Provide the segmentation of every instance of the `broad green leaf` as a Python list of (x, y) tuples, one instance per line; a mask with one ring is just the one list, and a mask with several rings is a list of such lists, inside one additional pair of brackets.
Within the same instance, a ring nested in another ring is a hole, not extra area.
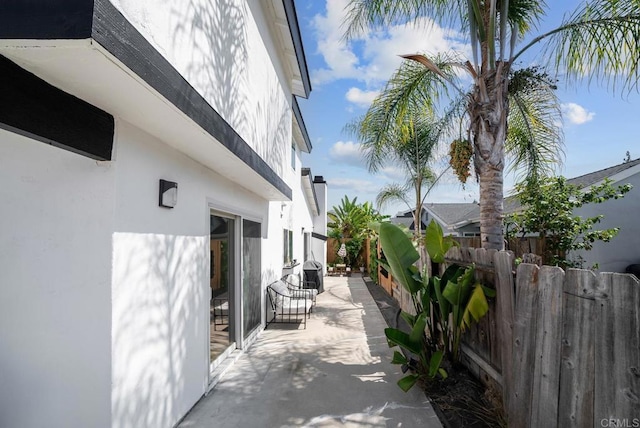
[(465, 270), (463, 275), (457, 277), (457, 281), (454, 282), (450, 280), (445, 287), (442, 293), (445, 298), (453, 305), (463, 305), (467, 299), (473, 280), (474, 271), (473, 267), (470, 267)]
[(497, 292), (495, 289), (487, 287), (488, 286), (481, 285), (481, 286), (486, 297), (493, 298), (495, 298), (497, 294)]
[(434, 289), (437, 301), (440, 309), (440, 313), (443, 320), (448, 319), (449, 315), (451, 311), (451, 303), (443, 296), (441, 288), (441, 284), (440, 278), (434, 277), (433, 286), (434, 284)]
[(414, 374), (403, 377), (397, 383), (400, 388), (405, 392), (406, 392), (412, 388), (415, 384), (419, 378), (419, 376)]
[(441, 277), (441, 283), (446, 284), (450, 281), (457, 282), (457, 279), (463, 274), (465, 270), (460, 266), (456, 264), (450, 264), (447, 268)]
[(470, 327), (473, 321), (477, 322), (488, 312), (489, 306), (484, 293), (483, 288), (480, 284), (477, 283), (467, 305), (463, 317), (464, 326)]
[(447, 372), (443, 368), (439, 368), (438, 371), (438, 372), (443, 379), (446, 379), (448, 376)]
[(413, 327), (409, 337), (412, 342), (416, 342), (421, 343), (424, 333), (427, 321), (425, 313), (421, 313), (416, 319), (415, 324)]
[(404, 311), (401, 311), (400, 315), (407, 323), (412, 329), (415, 324), (415, 320), (416, 318), (415, 316)]
[(423, 289), (420, 293), (419, 298), (420, 303), (421, 301), (422, 308), (422, 312), (428, 317), (430, 316), (431, 310), (431, 297), (429, 291)]
[(437, 373), (441, 363), (444, 355), (442, 351), (436, 351), (431, 357), (429, 364), (429, 377), (434, 378)]
[(400, 352), (398, 351), (394, 351), (394, 355), (391, 363), (394, 364), (406, 364), (409, 362), (408, 361), (404, 355)]
[(469, 297), (471, 286), (473, 281), (474, 269), (473, 267), (469, 267), (464, 272), (464, 274), (458, 277), (456, 282), (449, 281), (442, 293), (445, 298), (451, 303), (452, 307), (453, 321), (455, 326), (461, 326), (466, 308), (467, 301)]
[(432, 220), (427, 227), (425, 233), (425, 246), (430, 257), (433, 262), (440, 263), (444, 263), (444, 257), (448, 250), (453, 246), (458, 245), (456, 241), (451, 236), (443, 237), (443, 231), (439, 224)]
[(380, 226), (380, 242), (389, 266), (391, 273), (396, 281), (400, 283), (406, 290), (413, 294), (417, 293), (422, 285), (414, 280), (412, 268), (415, 262), (419, 259), (419, 255), (411, 241), (402, 230), (395, 225), (390, 223), (382, 223)]
[(415, 342), (411, 340), (409, 334), (397, 329), (391, 328), (385, 328), (385, 334), (390, 345), (391, 346), (397, 345), (413, 353), (414, 354), (419, 355), (421, 348), (421, 342)]

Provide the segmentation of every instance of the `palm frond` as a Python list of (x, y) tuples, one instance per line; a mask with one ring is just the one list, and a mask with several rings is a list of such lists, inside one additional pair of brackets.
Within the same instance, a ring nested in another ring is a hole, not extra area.
[(347, 6), (347, 15), (343, 25), (345, 39), (351, 39), (366, 32), (370, 28), (381, 28), (396, 24), (409, 23), (414, 23), (421, 17), (428, 17), (441, 22), (449, 22), (455, 19), (459, 19), (466, 5), (466, 0), (433, 0), (429, 1), (419, 0), (350, 0)]
[[(374, 172), (387, 163), (389, 155), (389, 148), (394, 146), (397, 142), (402, 140), (402, 130), (409, 120), (418, 120), (417, 118), (432, 118), (439, 98), (447, 94), (447, 87), (442, 77), (422, 65), (412, 61), (405, 61), (388, 82), (381, 94), (373, 101), (366, 114), (356, 122), (347, 126), (347, 131), (351, 132), (361, 143), (365, 159), (370, 171)], [(444, 73), (452, 79), (455, 79), (451, 64), (454, 57), (445, 55), (441, 55), (433, 58), (433, 63)]]
[(510, 158), (510, 169), (529, 178), (534, 178), (552, 175), (555, 171), (562, 158), (563, 133), (561, 127), (561, 117), (560, 104), (555, 93), (555, 87), (546, 74), (541, 72), (536, 68), (529, 68), (515, 71), (511, 76), (509, 88), (509, 103), (508, 130), (505, 149)]
[(508, 7), (508, 22), (514, 26), (519, 36), (523, 36), (537, 26), (545, 13), (546, 7), (546, 2), (539, 0), (510, 0)]
[(569, 83), (584, 79), (589, 83), (595, 80), (605, 84), (615, 91), (619, 85), (623, 91), (638, 90), (638, 80), (640, 76), (640, 0), (594, 0), (581, 7), (567, 18), (560, 27), (535, 38), (520, 51), (517, 56), (539, 42), (545, 42), (543, 55), (549, 58), (557, 72), (562, 72), (569, 79)]
[(392, 202), (396, 202), (400, 201), (405, 203), (411, 210), (410, 199), (408, 196), (408, 194), (410, 187), (401, 185), (398, 183), (391, 183), (382, 187), (376, 197), (376, 205), (379, 210), (383, 210), (382, 209)]

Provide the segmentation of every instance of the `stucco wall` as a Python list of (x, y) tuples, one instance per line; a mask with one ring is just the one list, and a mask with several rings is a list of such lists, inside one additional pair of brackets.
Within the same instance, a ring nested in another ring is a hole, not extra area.
[[(314, 183), (319, 206), (320, 215), (314, 218), (314, 232), (322, 235), (327, 236), (327, 210), (328, 212), (327, 204), (328, 188), (326, 183)], [(312, 238), (312, 246), (315, 258), (315, 259), (323, 264), (324, 273), (327, 271), (327, 242), (316, 238)]]
[(585, 206), (574, 213), (583, 217), (591, 217), (601, 214), (605, 215), (603, 220), (594, 227), (599, 230), (617, 227), (621, 228), (619, 234), (608, 243), (597, 242), (591, 251), (580, 253), (585, 260), (584, 267), (588, 268), (597, 263), (599, 272), (624, 272), (627, 265), (640, 263), (640, 224), (637, 213), (640, 213), (640, 174), (636, 174), (615, 184), (620, 185), (630, 183), (635, 187), (621, 199), (607, 201), (601, 204), (593, 204)]
[[(116, 153), (117, 179), (115, 230), (113, 241), (113, 426), (126, 427), (149, 427), (172, 426), (190, 409), (205, 391), (208, 376), (209, 270), (209, 219), (210, 207), (266, 223), (269, 203), (211, 171), (166, 145), (123, 121), (118, 121)], [(178, 182), (178, 204), (172, 209), (158, 207), (158, 182), (160, 178)], [(263, 273), (274, 269), (271, 258), (263, 247)]]
[(101, 163), (0, 129), (0, 197), (3, 203), (0, 225), (0, 359), (0, 427), (110, 427), (111, 356), (111, 287), (111, 233), (113, 229), (114, 169), (112, 163)]
[[(300, 151), (296, 150), (295, 170), (289, 163), (283, 176), (292, 189), (292, 201), (283, 204), (277, 203), (282, 209), (282, 214), (280, 226), (280, 231), (274, 230), (274, 232), (283, 235), (283, 229), (287, 229), (293, 231), (293, 257), (301, 264), (294, 268), (294, 273), (302, 273), (304, 258), (304, 238), (302, 228), (307, 233), (311, 232), (313, 228), (313, 218), (302, 187), (302, 180), (308, 180), (308, 177), (302, 177), (301, 172), (302, 164), (300, 156)], [(281, 249), (279, 261), (280, 268), (282, 268), (283, 256)], [(283, 249), (283, 242), (279, 247)], [(280, 275), (286, 272), (281, 271)]]
[(269, 29), (262, 2), (255, 0), (244, 1), (228, 0), (176, 0), (161, 3), (151, 0), (111, 0), (125, 16), (270, 166), (278, 174), (284, 174), (290, 149), (292, 117), (291, 110), (291, 87), (277, 58), (281, 57)]

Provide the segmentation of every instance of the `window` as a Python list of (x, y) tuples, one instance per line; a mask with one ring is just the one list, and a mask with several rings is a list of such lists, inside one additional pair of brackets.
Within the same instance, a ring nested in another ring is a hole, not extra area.
[(286, 266), (291, 263), (293, 259), (293, 231), (287, 229), (283, 229), (283, 255), (284, 253), (283, 261)]
[(293, 143), (291, 147), (291, 166), (294, 171), (296, 168), (296, 150), (295, 143)]

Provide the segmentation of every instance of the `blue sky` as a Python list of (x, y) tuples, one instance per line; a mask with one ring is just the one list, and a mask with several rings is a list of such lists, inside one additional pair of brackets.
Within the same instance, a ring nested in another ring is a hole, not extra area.
[[(454, 50), (463, 53), (468, 51), (466, 39), (453, 28), (396, 26), (381, 32), (373, 33), (347, 44), (342, 39), (341, 25), (347, 0), (295, 0), (313, 89), (308, 100), (299, 99), (300, 105), (313, 146), (312, 154), (303, 156), (303, 163), (311, 169), (313, 174), (325, 176), (329, 186), (328, 207), (339, 204), (344, 195), (358, 198), (358, 202), (373, 201), (380, 188), (388, 182), (404, 182), (401, 171), (392, 164), (376, 175), (369, 174), (362, 160), (356, 141), (344, 131), (344, 126), (366, 112), (368, 104), (400, 64), (400, 54)], [(633, 159), (640, 157), (637, 132), (640, 115), (640, 95), (616, 93), (594, 84), (579, 83), (568, 87), (560, 75), (558, 96), (562, 104), (565, 155), (559, 173), (568, 177), (574, 177), (621, 163), (627, 150)], [(473, 178), (463, 187), (451, 176), (447, 176), (427, 197), (427, 202), (471, 202), (478, 199), (478, 189)], [(539, 30), (531, 33), (531, 37), (558, 26), (564, 14), (572, 12), (581, 1), (564, 0), (561, 6), (552, 6)], [(393, 214), (407, 207), (400, 203), (385, 207), (382, 213)], [(512, 174), (505, 177), (505, 192), (509, 191), (515, 180)], [(529, 56), (524, 65), (540, 62), (540, 58)], [(538, 48), (530, 51), (538, 54)]]

